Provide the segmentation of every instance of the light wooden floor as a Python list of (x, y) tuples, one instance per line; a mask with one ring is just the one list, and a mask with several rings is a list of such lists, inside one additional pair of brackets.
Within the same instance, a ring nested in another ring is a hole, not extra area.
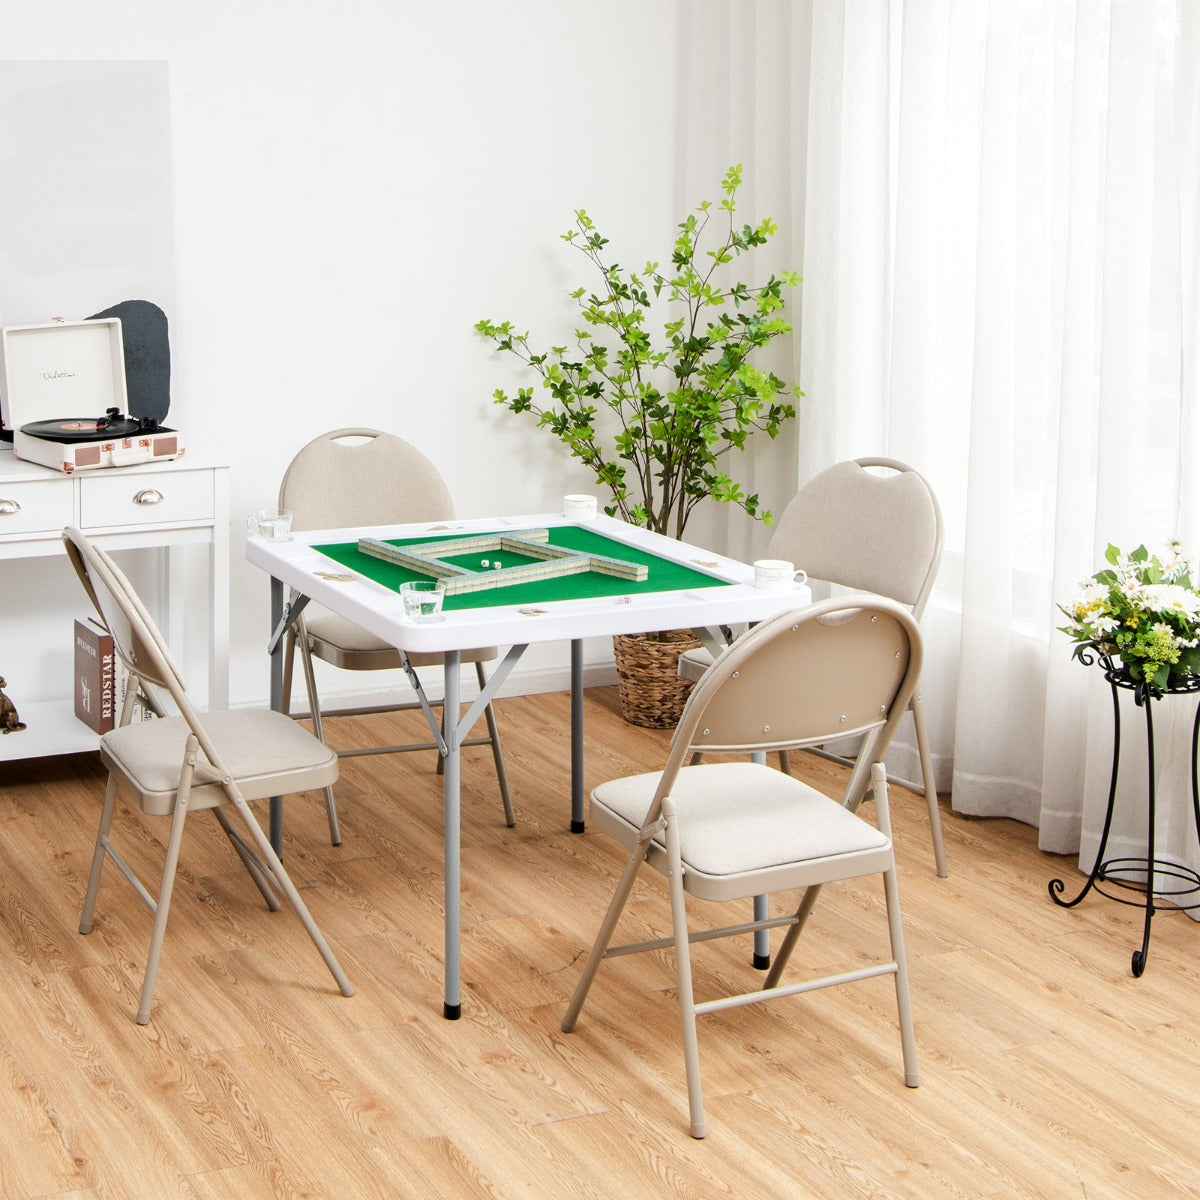
[[(103, 783), (94, 756), (0, 765), (0, 1188), (2, 1197), (513, 1197), (1035, 1198), (1109, 1200), (1200, 1196), (1200, 928), (1177, 912), (1157, 916), (1147, 974), (1135, 981), (1128, 962), (1139, 935), (1137, 912), (1097, 897), (1068, 912), (1050, 905), (1045, 882), (1065, 872), (1074, 891), (1074, 865), (1037, 852), (1035, 831), (1008, 821), (967, 821), (943, 809), (952, 877), (935, 878), (922, 801), (893, 792), (923, 1086), (903, 1087), (891, 980), (884, 979), (703, 1018), (700, 1032), (710, 1136), (690, 1139), (669, 955), (618, 960), (603, 967), (576, 1034), (562, 1035), (558, 1023), (619, 866), (615, 849), (598, 835), (566, 833), (566, 698), (541, 696), (499, 702), (520, 825), (505, 830), (485, 749), (467, 752), (464, 807), (464, 1019), (441, 1019), (440, 792), (427, 755), (345, 760), (340, 791), (345, 845), (330, 848), (317, 797), (288, 800), (286, 862), (359, 992), (342, 999), (291, 913), (269, 914), (210, 820), (195, 820), (185, 847), (151, 1025), (133, 1023), (150, 919), (114, 869), (107, 872), (92, 936), (75, 932)], [(848, 966), (883, 943), (879, 886), (826, 888), (793, 968)], [(611, 689), (588, 692), (589, 781), (661, 765), (667, 735), (629, 728), (616, 717)], [(697, 950), (697, 991), (754, 977), (742, 941)], [(116, 827), (132, 863), (157, 866), (165, 825), (122, 812)], [(630, 926), (662, 929), (667, 908), (662, 880), (649, 873), (636, 894)], [(338, 723), (343, 742), (372, 737), (358, 718)]]

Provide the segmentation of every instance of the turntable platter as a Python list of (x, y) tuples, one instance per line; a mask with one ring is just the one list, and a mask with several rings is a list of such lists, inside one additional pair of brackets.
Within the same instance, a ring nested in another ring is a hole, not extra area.
[(65, 417), (33, 422), (21, 427), (21, 432), (29, 436), (60, 443), (73, 443), (109, 438), (119, 439), (132, 437), (149, 432), (170, 432), (150, 418), (127, 417), (116, 409), (110, 409), (103, 417)]

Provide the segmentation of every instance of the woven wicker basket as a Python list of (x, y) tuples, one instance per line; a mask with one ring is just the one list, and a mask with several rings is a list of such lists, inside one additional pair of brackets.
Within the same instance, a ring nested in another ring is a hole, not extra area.
[(678, 676), (678, 658), (684, 651), (702, 644), (690, 629), (681, 629), (659, 633), (615, 635), (613, 639), (618, 679), (619, 699), (623, 718), (631, 724), (649, 728), (673, 728), (677, 723), (694, 683)]

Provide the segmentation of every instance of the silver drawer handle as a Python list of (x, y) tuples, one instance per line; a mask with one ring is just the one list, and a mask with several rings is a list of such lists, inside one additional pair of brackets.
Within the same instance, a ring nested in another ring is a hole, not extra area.
[(133, 496), (133, 503), (141, 505), (154, 505), (162, 502), (164, 498), (161, 492), (153, 488), (148, 488), (139, 491)]
[(0, 515), (15, 515), (21, 511), (21, 506), (18, 501), (11, 499), (0, 499)]

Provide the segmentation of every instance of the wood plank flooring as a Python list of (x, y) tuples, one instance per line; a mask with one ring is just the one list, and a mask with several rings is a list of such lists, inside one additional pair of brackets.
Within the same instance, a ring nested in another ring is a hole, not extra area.
[[(269, 913), (211, 819), (190, 820), (150, 1026), (133, 1023), (150, 918), (114, 868), (107, 868), (91, 936), (76, 933), (103, 783), (95, 755), (0, 766), (0, 1196), (97, 1198), (420, 1197), (554, 1198), (669, 1197), (1154, 1200), (1200, 1194), (1200, 927), (1178, 912), (1156, 916), (1147, 972), (1134, 980), (1128, 958), (1140, 939), (1139, 912), (1098, 897), (1069, 912), (1051, 905), (1045, 885), (1055, 875), (1078, 887), (1074, 863), (1039, 853), (1034, 831), (1011, 821), (968, 821), (942, 807), (952, 877), (935, 878), (923, 801), (898, 788), (892, 795), (923, 1086), (903, 1087), (892, 983), (886, 979), (704, 1017), (699, 1033), (710, 1136), (691, 1140), (669, 953), (604, 964), (574, 1035), (558, 1026), (621, 862), (616, 848), (599, 835), (567, 833), (567, 698), (550, 694), (498, 702), (519, 824), (506, 830), (486, 747), (464, 754), (463, 1020), (443, 1021), (440, 787), (429, 754), (346, 759), (338, 789), (345, 844), (331, 848), (319, 795), (287, 800), (285, 861), (358, 991), (342, 998), (291, 912)], [(886, 943), (880, 889), (876, 881), (826, 888), (793, 962), (793, 971), (849, 968)], [(588, 782), (661, 766), (668, 735), (623, 724), (612, 688), (587, 692)], [(748, 938), (696, 949), (697, 997), (759, 978), (748, 965)], [(114, 832), (131, 864), (155, 877), (167, 828), (120, 807)], [(331, 721), (334, 744), (370, 744), (415, 733), (418, 714)], [(668, 931), (664, 881), (647, 871), (626, 918), (634, 936)], [(835, 792), (839, 769), (796, 755), (798, 769)]]

